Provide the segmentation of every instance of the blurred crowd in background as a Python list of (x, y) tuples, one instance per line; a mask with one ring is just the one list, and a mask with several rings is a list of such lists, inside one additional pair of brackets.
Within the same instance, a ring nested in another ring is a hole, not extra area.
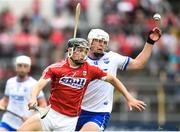
[[(130, 56), (134, 58), (140, 53), (146, 41), (147, 34), (157, 23), (154, 22), (152, 18), (153, 14), (157, 12), (161, 14), (162, 19), (159, 25), (163, 34), (159, 42), (155, 44), (151, 58), (145, 69), (149, 75), (160, 77), (165, 80), (169, 79), (173, 81), (180, 81), (179, 73), (180, 71), (180, 10), (174, 10), (168, 1), (164, 0), (102, 0), (97, 8), (99, 8), (101, 15), (99, 23), (97, 23), (98, 26), (89, 26), (88, 8), (89, 10), (91, 0), (81, 0), (81, 16), (77, 36), (87, 38), (88, 31), (92, 28), (101, 28), (108, 32), (110, 35), (109, 49), (124, 55)], [(0, 15), (0, 80), (6, 80), (14, 74), (14, 68), (13, 61), (14, 57), (23, 54), (30, 56), (32, 59), (32, 66), (31, 75), (35, 76), (39, 76), (44, 68), (50, 64), (62, 59), (65, 57), (65, 52), (67, 40), (73, 36), (73, 32), (75, 8), (78, 1), (72, 0), (53, 0), (53, 16), (51, 19), (41, 14), (41, 5), (44, 0), (32, 0), (32, 2), (29, 6), (32, 12), (24, 11), (21, 16), (16, 16), (11, 8), (8, 8), (8, 5), (1, 10)]]
[[(175, 119), (179, 124), (180, 100), (180, 91), (179, 87), (180, 81), (180, 9), (178, 0), (25, 0), (0, 0), (0, 90), (2, 95), (7, 79), (15, 75), (14, 68), (14, 59), (16, 56), (24, 54), (30, 56), (32, 60), (32, 69), (30, 74), (34, 77), (38, 79), (45, 68), (52, 63), (64, 59), (68, 39), (73, 38), (75, 8), (79, 1), (81, 4), (81, 13), (78, 28), (77, 37), (87, 38), (88, 32), (93, 28), (101, 28), (108, 32), (110, 36), (109, 49), (124, 55), (134, 58), (140, 53), (143, 48), (147, 38), (148, 32), (156, 26), (159, 26), (162, 31), (162, 37), (154, 46), (152, 56), (143, 70), (134, 72), (118, 73), (118, 77), (123, 77), (123, 83), (127, 85), (128, 89), (133, 94), (141, 97), (148, 105), (146, 112), (140, 116), (135, 111), (135, 114), (129, 112), (127, 113), (123, 112), (120, 100), (119, 95), (115, 97), (113, 112), (118, 114), (122, 113), (120, 116), (116, 115), (112, 116), (112, 121), (117, 118), (123, 120), (127, 115), (127, 119), (145, 120), (147, 121), (153, 118), (156, 121), (167, 116), (167, 122)], [(158, 110), (164, 99), (158, 98), (162, 93), (161, 88), (165, 89), (166, 97), (166, 103), (163, 107), (164, 113)], [(156, 13), (161, 14), (161, 23), (156, 23), (151, 17)]]

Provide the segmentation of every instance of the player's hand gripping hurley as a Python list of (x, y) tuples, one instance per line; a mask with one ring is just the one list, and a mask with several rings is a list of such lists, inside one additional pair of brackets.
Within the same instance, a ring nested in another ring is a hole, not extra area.
[(29, 107), (29, 110), (33, 110), (39, 113), (40, 115), (41, 120), (42, 119), (46, 116), (49, 111), (51, 107), (50, 105), (45, 108), (39, 107), (35, 104), (31, 107)]

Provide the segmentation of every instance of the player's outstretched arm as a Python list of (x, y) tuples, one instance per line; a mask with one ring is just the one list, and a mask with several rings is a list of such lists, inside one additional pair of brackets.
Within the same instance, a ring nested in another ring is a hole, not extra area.
[(31, 99), (28, 105), (29, 109), (30, 108), (34, 107), (32, 106), (36, 104), (37, 106), (37, 97), (42, 89), (46, 86), (49, 80), (47, 79), (40, 78), (34, 87), (31, 94)]
[(154, 43), (156, 42), (160, 39), (161, 35), (161, 30), (157, 27), (156, 27), (150, 31), (148, 35), (148, 38), (143, 49), (139, 55), (134, 59), (131, 59), (127, 67), (127, 69), (142, 69), (149, 59), (153, 48)]
[(128, 92), (126, 88), (121, 82), (122, 81), (120, 81), (115, 77), (109, 74), (106, 76), (105, 82), (106, 81), (110, 83), (121, 92), (126, 99), (130, 110), (133, 110), (131, 109), (135, 108), (140, 111), (146, 110), (145, 109), (146, 104), (142, 101), (136, 99)]

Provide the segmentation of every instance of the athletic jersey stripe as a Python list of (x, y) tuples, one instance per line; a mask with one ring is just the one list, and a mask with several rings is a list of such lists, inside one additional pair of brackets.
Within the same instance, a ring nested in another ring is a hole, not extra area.
[(89, 56), (88, 57), (87, 55), (88, 59), (93, 60), (97, 60), (98, 61), (100, 59), (94, 59)]
[(126, 70), (130, 60), (130, 57), (128, 57), (127, 62), (125, 64), (123, 71), (125, 71)]
[(106, 117), (107, 114), (106, 113), (103, 117), (103, 121), (101, 127), (102, 132), (104, 129), (104, 128)]
[(122, 66), (121, 69), (122, 70), (124, 70), (125, 64), (127, 63), (128, 57), (126, 57), (125, 61), (124, 61)]

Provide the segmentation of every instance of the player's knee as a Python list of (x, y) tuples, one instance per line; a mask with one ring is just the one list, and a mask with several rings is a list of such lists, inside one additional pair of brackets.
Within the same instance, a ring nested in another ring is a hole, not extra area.
[(84, 124), (82, 128), (81, 127), (80, 131), (100, 131), (100, 129), (98, 125), (96, 123), (92, 122), (87, 122), (89, 123)]
[(28, 129), (28, 125), (25, 121), (17, 130), (18, 131), (24, 131), (28, 130), (27, 127)]
[(19, 129), (16, 130), (18, 131), (41, 131), (42, 130), (39, 122), (35, 122), (33, 123), (26, 123), (22, 125)]
[(5, 132), (8, 131), (8, 130), (4, 128), (0, 128), (0, 130), (1, 132)]
[(40, 119), (38, 115), (34, 115), (32, 116), (25, 121), (17, 131), (28, 131), (26, 130), (31, 131), (41, 131), (42, 130), (41, 127)]
[(21, 127), (16, 130), (18, 131), (25, 131), (22, 126)]

